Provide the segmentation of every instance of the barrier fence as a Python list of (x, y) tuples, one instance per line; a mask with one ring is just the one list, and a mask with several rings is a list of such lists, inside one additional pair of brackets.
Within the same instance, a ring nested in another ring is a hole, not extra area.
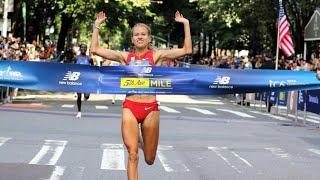
[[(298, 91), (276, 92), (260, 92), (252, 94), (246, 94), (245, 102), (248, 102), (260, 105), (260, 109), (261, 111), (264, 103), (267, 107), (269, 103), (275, 105), (276, 109), (276, 114), (280, 113), (279, 112), (279, 106), (286, 107), (286, 115), (288, 116), (295, 117), (295, 120), (301, 119), (304, 124), (307, 121), (317, 124), (318, 128), (320, 122), (318, 121), (307, 120), (308, 113), (312, 113), (320, 115), (320, 107), (319, 103), (320, 97), (320, 90), (305, 90), (303, 91)], [(254, 101), (253, 99), (248, 96), (254, 96)], [(300, 115), (302, 111), (302, 116)]]

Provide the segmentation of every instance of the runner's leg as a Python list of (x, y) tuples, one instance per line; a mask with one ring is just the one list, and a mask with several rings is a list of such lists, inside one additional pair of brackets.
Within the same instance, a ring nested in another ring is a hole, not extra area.
[(77, 93), (77, 106), (78, 112), (81, 112), (81, 102), (82, 94), (81, 93)]
[(138, 135), (139, 131), (138, 127), (138, 123), (136, 119), (130, 110), (126, 108), (124, 108), (122, 114), (122, 127), (121, 125), (122, 135), (123, 141), (127, 149), (128, 153), (127, 176), (128, 175), (128, 180), (137, 180), (138, 178), (138, 164), (139, 160), (138, 151)]
[(81, 102), (82, 94), (81, 93), (77, 93), (77, 107), (78, 111), (76, 117), (77, 118), (81, 118)]
[(112, 97), (112, 104), (116, 104), (115, 103), (116, 94), (113, 94)]
[(145, 160), (147, 164), (152, 165), (154, 162), (156, 155), (158, 144), (159, 134), (159, 130), (160, 120), (159, 111), (152, 111), (146, 118), (142, 124), (141, 128), (143, 140), (144, 147), (143, 148), (144, 152)]
[(89, 99), (90, 95), (89, 93), (84, 93), (84, 100), (87, 101)]

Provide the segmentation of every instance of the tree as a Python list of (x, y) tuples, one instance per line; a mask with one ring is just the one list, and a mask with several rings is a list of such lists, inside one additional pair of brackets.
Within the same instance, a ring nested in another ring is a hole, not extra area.
[[(190, 20), (192, 37), (195, 46), (202, 43), (202, 47), (198, 46), (199, 52), (199, 57), (210, 56), (215, 47), (234, 50), (245, 49), (250, 49), (253, 55), (269, 51), (275, 52), (277, 39), (277, 26), (279, 5), (277, 1), (261, 0), (161, 0), (162, 4), (157, 3), (153, 3), (149, 0), (93, 0), (89, 1), (85, 0), (26, 0), (28, 7), (28, 25), (27, 38), (30, 42), (38, 37), (43, 40), (45, 37), (45, 28), (47, 24), (47, 20), (51, 18), (56, 28), (56, 32), (54, 37), (58, 42), (58, 49), (63, 50), (66, 44), (70, 43), (70, 38), (77, 38), (79, 42), (86, 42), (90, 40), (92, 26), (96, 13), (102, 10), (106, 12), (107, 18), (106, 22), (101, 28), (102, 41), (109, 44), (113, 48), (126, 48), (130, 47), (130, 29), (136, 22), (142, 22), (151, 26), (154, 35), (162, 39), (166, 39), (172, 45), (177, 43), (180, 47), (183, 43), (183, 29), (180, 24), (175, 23), (173, 17), (176, 10), (180, 11)], [(320, 0), (288, 0), (283, 2), (289, 22), (291, 26), (292, 35), (297, 53), (301, 53), (303, 49), (303, 31), (316, 6), (320, 4)], [(15, 34), (22, 35), (21, 20), (18, 12), (15, 19), (17, 23), (14, 30)], [(17, 8), (21, 7), (21, 0), (16, 1)]]

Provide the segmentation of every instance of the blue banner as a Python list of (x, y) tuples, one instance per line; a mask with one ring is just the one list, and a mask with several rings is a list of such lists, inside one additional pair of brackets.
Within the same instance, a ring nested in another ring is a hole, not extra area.
[(307, 96), (306, 99), (307, 101), (306, 108), (308, 112), (312, 112), (318, 114), (320, 114), (320, 108), (319, 104), (320, 96), (320, 91), (318, 90), (308, 90), (306, 96)]
[(269, 102), (273, 104), (277, 104), (278, 102), (278, 105), (282, 106), (286, 106), (287, 102), (287, 98), (288, 96), (287, 92), (280, 91), (282, 92), (271, 92), (269, 95)]
[(271, 92), (268, 94), (269, 98), (269, 102), (273, 104), (276, 104), (278, 96), (278, 93), (276, 92)]
[(318, 114), (320, 114), (319, 102), (320, 98), (320, 90), (310, 90), (308, 91), (299, 91), (298, 102), (298, 109), (304, 111), (305, 107), (306, 109), (306, 111)]
[(286, 106), (287, 105), (288, 97), (288, 93), (286, 92), (278, 92), (278, 105), (282, 106)]
[(197, 95), (220, 94), (246, 93), (259, 92), (299, 90), (312, 89), (320, 89), (320, 82), (316, 77), (315, 72), (299, 71), (294, 71), (256, 70), (242, 70), (220, 69), (175, 68), (161, 67), (139, 66), (117, 66), (99, 67), (84, 65), (37, 62), (7, 61), (0, 61), (0, 85), (8, 86), (27, 89), (69, 92), (117, 94), (176, 94)]
[(297, 109), (300, 110), (304, 111), (305, 107), (305, 104), (307, 100), (306, 101), (307, 96), (307, 92), (305, 91), (299, 91), (298, 94), (298, 105)]

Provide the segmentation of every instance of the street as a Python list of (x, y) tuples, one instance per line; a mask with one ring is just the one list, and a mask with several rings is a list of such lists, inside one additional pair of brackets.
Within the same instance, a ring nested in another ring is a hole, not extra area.
[[(320, 179), (320, 142), (319, 129), (310, 125), (303, 125), (283, 116), (275, 116), (255, 108), (236, 105), (230, 98), (215, 96), (169, 96), (160, 101), (161, 117), (160, 137), (157, 155), (154, 165), (148, 166), (144, 161), (143, 152), (139, 150), (139, 179), (151, 179), (155, 180), (172, 179), (208, 180), (221, 179), (254, 179), (282, 179), (299, 180), (303, 179), (314, 180)], [(120, 128), (121, 110), (121, 100), (117, 100), (115, 104), (111, 104), (111, 100), (101, 100), (91, 99), (83, 103), (82, 118), (75, 118), (76, 110), (76, 101), (71, 99), (53, 100), (34, 99), (30, 100), (18, 100), (11, 104), (0, 104), (0, 180), (35, 180), (39, 179), (84, 180), (126, 179), (126, 165), (127, 153), (122, 141)]]

